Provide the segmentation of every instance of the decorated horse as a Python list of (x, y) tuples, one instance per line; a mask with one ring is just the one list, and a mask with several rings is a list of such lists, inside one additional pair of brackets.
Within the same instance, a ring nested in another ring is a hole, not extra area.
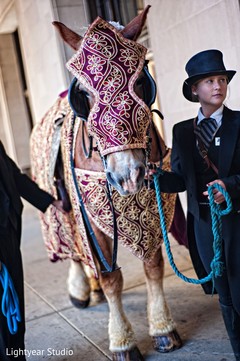
[[(147, 188), (146, 181), (149, 165), (161, 161), (162, 167), (169, 168), (169, 153), (154, 123), (150, 108), (155, 98), (155, 84), (148, 71), (145, 58), (147, 49), (136, 41), (141, 32), (150, 6), (146, 6), (145, 10), (123, 28), (108, 22), (99, 17), (91, 24), (83, 38), (58, 21), (53, 23), (66, 43), (77, 52), (67, 63), (67, 68), (74, 76), (67, 95), (63, 92), (44, 117), (34, 128), (31, 139), (32, 174), (35, 181), (54, 196), (62, 198), (68, 213), (63, 214), (53, 207), (40, 216), (43, 234), (49, 257), (53, 261), (70, 258), (71, 262), (68, 281), (69, 294), (73, 303), (80, 307), (87, 307), (91, 289), (85, 270), (86, 265), (99, 281), (109, 306), (109, 332), (110, 348), (114, 360), (141, 361), (143, 357), (137, 345), (132, 327), (124, 311), (121, 298), (123, 286), (123, 277), (117, 261), (118, 241), (134, 255), (143, 261), (148, 295), (148, 307), (149, 333), (153, 340), (154, 348), (160, 352), (168, 352), (181, 347), (181, 341), (164, 296), (163, 283), (164, 264), (161, 249), (162, 240), (157, 203), (154, 189)], [(162, 194), (168, 230), (173, 222), (176, 195)]]

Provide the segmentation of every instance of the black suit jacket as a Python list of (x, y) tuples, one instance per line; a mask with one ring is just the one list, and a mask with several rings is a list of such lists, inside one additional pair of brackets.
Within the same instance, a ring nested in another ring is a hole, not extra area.
[[(0, 353), (1, 355), (8, 346), (14, 349), (24, 349), (24, 335), (25, 329), (24, 306), (24, 291), (22, 261), (20, 249), (21, 231), (21, 215), (23, 206), (20, 197), (24, 198), (40, 210), (44, 211), (53, 200), (52, 196), (40, 189), (30, 178), (23, 174), (13, 161), (7, 155), (1, 142), (0, 143), (0, 260), (6, 267), (12, 279), (19, 300), (21, 321), (18, 325), (18, 332), (13, 336), (9, 332), (5, 316), (0, 311)], [(3, 290), (0, 286), (0, 301), (2, 298)]]
[[(162, 192), (170, 193), (187, 191), (188, 223), (188, 237), (190, 254), (197, 274), (201, 278), (207, 276), (198, 254), (193, 232), (192, 231), (192, 225), (193, 217), (199, 220), (199, 206), (197, 196), (196, 176), (194, 166), (194, 160), (193, 156), (196, 145), (196, 139), (194, 133), (193, 119), (189, 119), (175, 125), (173, 129), (173, 139), (171, 165), (172, 165), (172, 172), (165, 172), (160, 178), (160, 186)], [(224, 106), (222, 122), (220, 130), (219, 165), (219, 174), (216, 178), (221, 179), (224, 183), (233, 203), (234, 211), (240, 212), (240, 112), (231, 110)], [(207, 284), (204, 288), (207, 293), (211, 293), (211, 288)]]
[[(197, 200), (196, 177), (193, 160), (194, 148), (196, 145), (196, 139), (194, 135), (193, 118), (174, 125), (173, 134), (172, 156), (171, 160), (172, 172), (166, 172), (160, 177), (161, 191), (166, 193), (181, 192), (187, 190), (188, 210), (194, 217), (199, 218), (199, 208)], [(239, 212), (240, 208), (240, 112), (231, 110), (224, 106), (222, 124), (220, 130), (220, 135), (221, 141), (219, 149), (219, 174), (217, 178), (221, 179), (224, 183), (229, 194), (232, 199), (234, 210)]]
[(52, 203), (53, 197), (39, 188), (37, 184), (30, 179), (27, 175), (23, 174), (13, 161), (6, 153), (2, 143), (0, 141), (0, 210), (1, 208), (0, 217), (0, 227), (6, 227), (8, 218), (16, 229), (21, 216), (23, 205), (20, 197), (24, 198), (34, 206), (43, 212), (45, 211), (48, 206)]

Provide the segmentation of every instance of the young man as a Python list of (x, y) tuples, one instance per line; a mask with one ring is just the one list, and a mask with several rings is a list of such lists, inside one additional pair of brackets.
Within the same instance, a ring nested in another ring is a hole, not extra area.
[[(197, 274), (199, 278), (205, 277), (211, 270), (210, 265), (213, 258), (213, 236), (211, 218), (207, 189), (209, 185), (217, 183), (227, 190), (232, 200), (233, 210), (230, 214), (222, 218), (223, 250), (222, 260), (224, 267), (223, 276), (215, 278), (215, 288), (219, 296), (219, 300), (224, 321), (236, 359), (240, 360), (240, 229), (240, 112), (228, 109), (224, 104), (229, 83), (236, 72), (225, 68), (222, 53), (218, 50), (212, 49), (198, 53), (191, 58), (186, 65), (188, 76), (183, 85), (183, 94), (188, 101), (200, 103), (200, 107), (196, 118), (187, 120), (176, 124), (173, 129), (172, 164), (172, 173), (165, 172), (159, 179), (162, 192), (176, 192), (187, 191), (188, 209), (188, 239), (190, 254)], [(224, 198), (221, 192), (215, 190), (214, 201), (224, 207)], [(209, 284), (204, 286), (206, 293), (212, 293), (212, 288)]]

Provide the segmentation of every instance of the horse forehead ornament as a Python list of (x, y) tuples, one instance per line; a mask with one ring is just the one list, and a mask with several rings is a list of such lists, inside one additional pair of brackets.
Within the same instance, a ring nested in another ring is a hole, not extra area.
[(83, 85), (94, 95), (95, 101), (88, 118), (88, 126), (89, 134), (96, 139), (101, 156), (118, 151), (132, 148), (141, 148), (145, 149), (147, 146), (146, 134), (152, 117), (149, 107), (134, 92), (134, 84), (143, 68), (147, 49), (143, 46), (132, 40), (127, 39), (113, 26), (99, 17), (91, 24), (85, 35), (77, 52), (67, 63), (67, 68), (79, 81)]

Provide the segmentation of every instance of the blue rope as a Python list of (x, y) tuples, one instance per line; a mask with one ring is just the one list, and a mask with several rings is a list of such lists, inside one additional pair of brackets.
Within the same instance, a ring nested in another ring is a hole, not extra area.
[(5, 265), (1, 262), (0, 280), (3, 288), (3, 293), (1, 306), (3, 315), (7, 318), (7, 320), (8, 328), (11, 334), (15, 334), (17, 331), (18, 327), (17, 322), (21, 321), (19, 302), (18, 296), (14, 287), (14, 285)]
[[(208, 187), (210, 210), (211, 210), (212, 226), (213, 233), (214, 237), (213, 246), (214, 256), (210, 266), (211, 266), (211, 272), (205, 277), (201, 279), (197, 279), (189, 278), (184, 275), (180, 272), (175, 264), (171, 250), (168, 235), (162, 203), (159, 178), (163, 173), (160, 167), (157, 172), (153, 175), (160, 218), (160, 224), (168, 258), (170, 264), (176, 275), (186, 282), (196, 284), (203, 284), (209, 281), (213, 281), (213, 290), (214, 288), (214, 279), (221, 276), (223, 272), (223, 262), (221, 261), (222, 249), (222, 226), (221, 217), (231, 212), (232, 208), (232, 204), (231, 199), (229, 195), (226, 190), (222, 188), (218, 183), (214, 184)], [(220, 205), (214, 202), (214, 196), (213, 189), (215, 188), (220, 191), (224, 196), (227, 204), (227, 208), (223, 210), (220, 207)]]

